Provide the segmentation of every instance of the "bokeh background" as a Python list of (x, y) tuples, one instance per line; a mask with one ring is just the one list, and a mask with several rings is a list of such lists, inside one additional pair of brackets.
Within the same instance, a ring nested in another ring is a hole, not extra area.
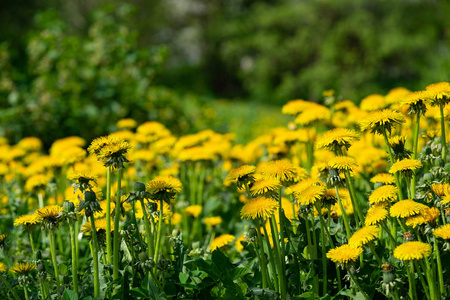
[(321, 102), (323, 91), (333, 89), (339, 97), (357, 102), (369, 94), (378, 93), (384, 95), (392, 88), (402, 86), (412, 90), (420, 90), (430, 83), (449, 80), (450, 60), (450, 1), (429, 0), (367, 1), (345, 0), (278, 0), (266, 1), (244, 0), (122, 0), (107, 1), (90, 0), (24, 0), (20, 1), (2, 1), (0, 15), (0, 133), (14, 143), (26, 136), (39, 136), (47, 146), (55, 139), (70, 135), (80, 135), (88, 140), (114, 130), (115, 121), (130, 116), (138, 121), (157, 120), (176, 133), (182, 134), (208, 128), (221, 132), (235, 131), (239, 139), (249, 139), (270, 127), (286, 123), (278, 109), (287, 101), (299, 98)]

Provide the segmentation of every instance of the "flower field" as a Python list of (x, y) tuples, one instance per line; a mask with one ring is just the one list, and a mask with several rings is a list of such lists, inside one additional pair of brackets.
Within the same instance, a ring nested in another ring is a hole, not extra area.
[(333, 91), (325, 91), (321, 103), (298, 100), (288, 101), (281, 109), (292, 121), (284, 127), (274, 128), (246, 144), (235, 144), (235, 134), (206, 130), (178, 137), (159, 122), (138, 123), (132, 119), (119, 119), (112, 134), (87, 141), (83, 137), (71, 136), (54, 141), (47, 154), (39, 137), (28, 137), (11, 146), (6, 139), (0, 139), (0, 295), (6, 299), (337, 299), (444, 299), (450, 296), (450, 244), (450, 165), (448, 148), (450, 111), (450, 83), (440, 82), (414, 92), (401, 88), (392, 89), (386, 96), (375, 94), (365, 97), (359, 106), (335, 96)]

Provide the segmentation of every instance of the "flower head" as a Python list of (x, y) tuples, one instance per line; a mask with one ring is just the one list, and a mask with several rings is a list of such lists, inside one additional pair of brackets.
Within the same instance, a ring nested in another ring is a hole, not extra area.
[(45, 174), (36, 174), (27, 179), (26, 183), (25, 184), (25, 190), (29, 192), (44, 190), (49, 182), (51, 177)]
[(354, 233), (350, 238), (348, 242), (350, 246), (359, 247), (364, 245), (377, 238), (380, 230), (375, 226), (371, 225), (373, 226), (367, 226), (363, 227)]
[(387, 184), (395, 184), (395, 177), (392, 175), (388, 173), (379, 173), (371, 178), (369, 182), (376, 183), (378, 182), (386, 185)]
[(217, 249), (225, 246), (232, 242), (236, 239), (235, 236), (228, 234), (223, 234), (223, 235), (216, 237), (211, 243), (210, 247), (211, 251), (213, 251)]
[(41, 220), (40, 217), (35, 214), (26, 214), (28, 215), (23, 215), (17, 218), (14, 222), (14, 226), (18, 226), (23, 225), (25, 230), (30, 230), (34, 228), (36, 224), (40, 223)]
[(329, 257), (333, 262), (337, 262), (342, 264), (346, 264), (350, 262), (356, 261), (356, 260), (362, 252), (362, 248), (349, 245), (350, 244), (345, 244), (333, 249), (330, 249), (326, 255), (328, 259)]
[(353, 157), (345, 156), (336, 156), (336, 157), (329, 161), (328, 163), (329, 167), (334, 169), (341, 170), (352, 170), (353, 167), (357, 167), (359, 165)]
[(388, 212), (386, 208), (382, 205), (373, 205), (368, 209), (367, 214), (365, 218), (365, 226), (375, 225), (386, 219), (388, 215)]
[(246, 219), (253, 219), (260, 218), (267, 219), (277, 211), (278, 205), (277, 201), (270, 198), (262, 197), (258, 197), (251, 200), (245, 204), (241, 210), (241, 218)]
[(250, 191), (253, 196), (260, 195), (272, 196), (277, 194), (278, 189), (282, 187), (282, 185), (278, 179), (268, 177), (270, 178), (263, 178), (255, 181), (251, 186)]
[(386, 107), (387, 105), (386, 101), (384, 96), (377, 94), (373, 94), (366, 97), (362, 100), (360, 104), (360, 108), (364, 111), (374, 111), (382, 109)]
[(436, 219), (439, 217), (440, 213), (439, 209), (435, 207), (431, 207), (433, 208), (427, 208), (420, 212), (420, 214), (407, 218), (406, 223), (407, 226), (410, 226), (414, 228), (418, 226), (419, 225), (430, 223), (435, 223)]
[(10, 269), (11, 272), (21, 275), (27, 275), (32, 271), (35, 269), (35, 265), (27, 262), (25, 263), (18, 263), (16, 264), (12, 267)]
[(407, 200), (402, 200), (394, 204), (390, 209), (390, 215), (393, 217), (403, 218), (410, 217), (416, 215), (420, 213), (424, 210), (428, 208), (426, 205), (416, 202), (411, 199), (405, 199)]
[(446, 225), (441, 226), (437, 228), (433, 231), (433, 235), (434, 235), (443, 239), (450, 239), (450, 224), (446, 224)]
[(132, 129), (136, 127), (137, 127), (137, 123), (134, 119), (128, 118), (127, 118), (119, 120), (116, 124), (116, 126), (121, 129)]
[(325, 193), (326, 189), (324, 186), (320, 185), (312, 185), (298, 193), (294, 192), (295, 198), (299, 204), (304, 205), (314, 204), (316, 201), (320, 200)]
[(412, 174), (414, 170), (419, 169), (422, 167), (422, 163), (418, 160), (414, 159), (402, 159), (404, 160), (400, 160), (393, 164), (389, 170), (389, 173), (393, 174), (399, 172), (400, 172), (405, 176), (410, 177)]
[(297, 181), (298, 179), (298, 168), (296, 167), (290, 162), (286, 160), (275, 160), (277, 161), (272, 161), (264, 165), (261, 171), (263, 176), (272, 177), (278, 179), (282, 183)]
[(1, 262), (0, 263), (0, 273), (3, 273), (7, 271), (7, 268), (5, 264)]
[(372, 112), (364, 119), (360, 122), (360, 126), (362, 131), (370, 130), (373, 133), (382, 134), (386, 131), (390, 133), (394, 126), (405, 122), (405, 117), (400, 113), (387, 109), (381, 110)]
[(392, 185), (384, 185), (374, 190), (372, 194), (369, 197), (369, 202), (372, 204), (383, 203), (388, 202), (392, 202), (396, 199), (398, 191), (397, 187)]
[(61, 212), (63, 211), (63, 207), (58, 205), (50, 205), (39, 209), (35, 212), (35, 213), (39, 219), (40, 218), (44, 227), (44, 229), (49, 230), (51, 230), (55, 228), (59, 225), (60, 219), (59, 217)]
[(215, 216), (217, 217), (210, 217), (204, 218), (203, 222), (208, 226), (209, 226), (213, 227), (218, 225), (222, 223), (222, 218), (219, 216)]
[(169, 203), (175, 198), (176, 193), (182, 191), (182, 185), (179, 179), (171, 176), (159, 176), (154, 179), (148, 182), (146, 190), (150, 195), (153, 200), (162, 200)]
[(402, 244), (396, 247), (394, 251), (394, 257), (400, 260), (405, 261), (415, 260), (427, 257), (431, 254), (431, 246), (428, 244), (422, 242), (416, 241), (411, 241)]
[(427, 91), (418, 91), (416, 92), (412, 92), (404, 96), (401, 102), (402, 107), (403, 106), (408, 105), (409, 107), (409, 113), (413, 114), (417, 114), (424, 115), (427, 110), (426, 105), (426, 101), (427, 103), (430, 98), (430, 93)]
[(5, 247), (6, 243), (6, 239), (7, 235), (6, 234), (2, 234), (1, 236), (0, 234), (0, 249)]
[(105, 164), (105, 166), (122, 167), (124, 162), (128, 162), (125, 156), (131, 148), (128, 142), (116, 137), (107, 136), (105, 137), (100, 137), (94, 140), (91, 144), (88, 149), (89, 153), (97, 156), (98, 160)]
[(332, 151), (336, 153), (336, 152), (340, 150), (344, 147), (347, 151), (350, 146), (351, 146), (353, 142), (359, 140), (359, 135), (354, 131), (349, 129), (343, 128), (338, 128), (325, 132), (317, 141), (315, 146), (319, 149), (324, 148)]
[(431, 104), (432, 106), (443, 105), (449, 102), (450, 100), (450, 83), (446, 82), (438, 82), (440, 83), (431, 84), (426, 87), (426, 91), (427, 91), (431, 100)]
[(185, 214), (193, 217), (196, 218), (201, 214), (202, 210), (202, 206), (198, 205), (193, 205), (185, 208), (184, 212)]
[(234, 169), (230, 171), (225, 180), (226, 181), (228, 182), (233, 181), (237, 181), (238, 186), (241, 187), (245, 185), (247, 183), (255, 181), (253, 175), (257, 167), (248, 165), (244, 165), (242, 166)]

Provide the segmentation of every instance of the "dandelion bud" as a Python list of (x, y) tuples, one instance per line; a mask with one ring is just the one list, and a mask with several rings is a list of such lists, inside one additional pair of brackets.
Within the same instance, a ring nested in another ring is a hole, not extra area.
[(403, 235), (403, 241), (405, 242), (412, 241), (413, 239), (412, 235), (410, 231), (406, 232)]
[(134, 185), (134, 190), (138, 192), (142, 192), (145, 191), (145, 184), (140, 182), (136, 182)]
[(425, 149), (424, 150), (426, 155), (431, 155), (432, 153), (432, 149), (431, 148), (427, 146), (428, 147), (424, 147)]
[(143, 263), (147, 261), (148, 259), (149, 258), (147, 253), (145, 252), (140, 252), (139, 255), (139, 260)]
[(434, 163), (435, 167), (444, 167), (445, 163), (443, 159), (440, 157), (438, 158), (436, 158)]
[(434, 175), (431, 173), (426, 173), (423, 178), (424, 180), (424, 182), (431, 183), (434, 179)]
[(172, 232), (172, 237), (176, 238), (177, 237), (179, 236), (181, 232), (180, 231), (179, 229), (174, 229)]
[(75, 206), (73, 202), (65, 201), (64, 200), (63, 206), (63, 210), (67, 213), (74, 212), (75, 210)]
[(84, 193), (85, 201), (88, 202), (95, 202), (96, 200), (96, 196), (95, 192), (91, 191), (87, 191)]
[(393, 272), (391, 271), (393, 270), (391, 265), (388, 263), (381, 265), (383, 272), (383, 283), (387, 284), (393, 282), (395, 278), (395, 276)]

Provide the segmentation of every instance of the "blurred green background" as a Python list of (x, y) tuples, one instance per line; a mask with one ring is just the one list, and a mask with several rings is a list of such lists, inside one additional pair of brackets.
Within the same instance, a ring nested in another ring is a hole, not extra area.
[(291, 1), (219, 0), (130, 0), (126, 1), (74, 0), (24, 0), (20, 1), (3, 1), (0, 18), (0, 133), (14, 142), (25, 136), (40, 136), (48, 146), (54, 139), (69, 135), (80, 135), (88, 139), (114, 130), (115, 121), (129, 116), (140, 122), (157, 119), (179, 135), (208, 127), (220, 131), (235, 131), (243, 142), (264, 131), (264, 125), (275, 126), (286, 122), (279, 112), (281, 105), (292, 99), (300, 98), (318, 101), (323, 90), (334, 89), (340, 97), (358, 102), (371, 93), (386, 94), (391, 88), (403, 86), (412, 90), (422, 89), (429, 83), (448, 80), (450, 65), (450, 1), (400, 0), (396, 1), (316, 0)]

